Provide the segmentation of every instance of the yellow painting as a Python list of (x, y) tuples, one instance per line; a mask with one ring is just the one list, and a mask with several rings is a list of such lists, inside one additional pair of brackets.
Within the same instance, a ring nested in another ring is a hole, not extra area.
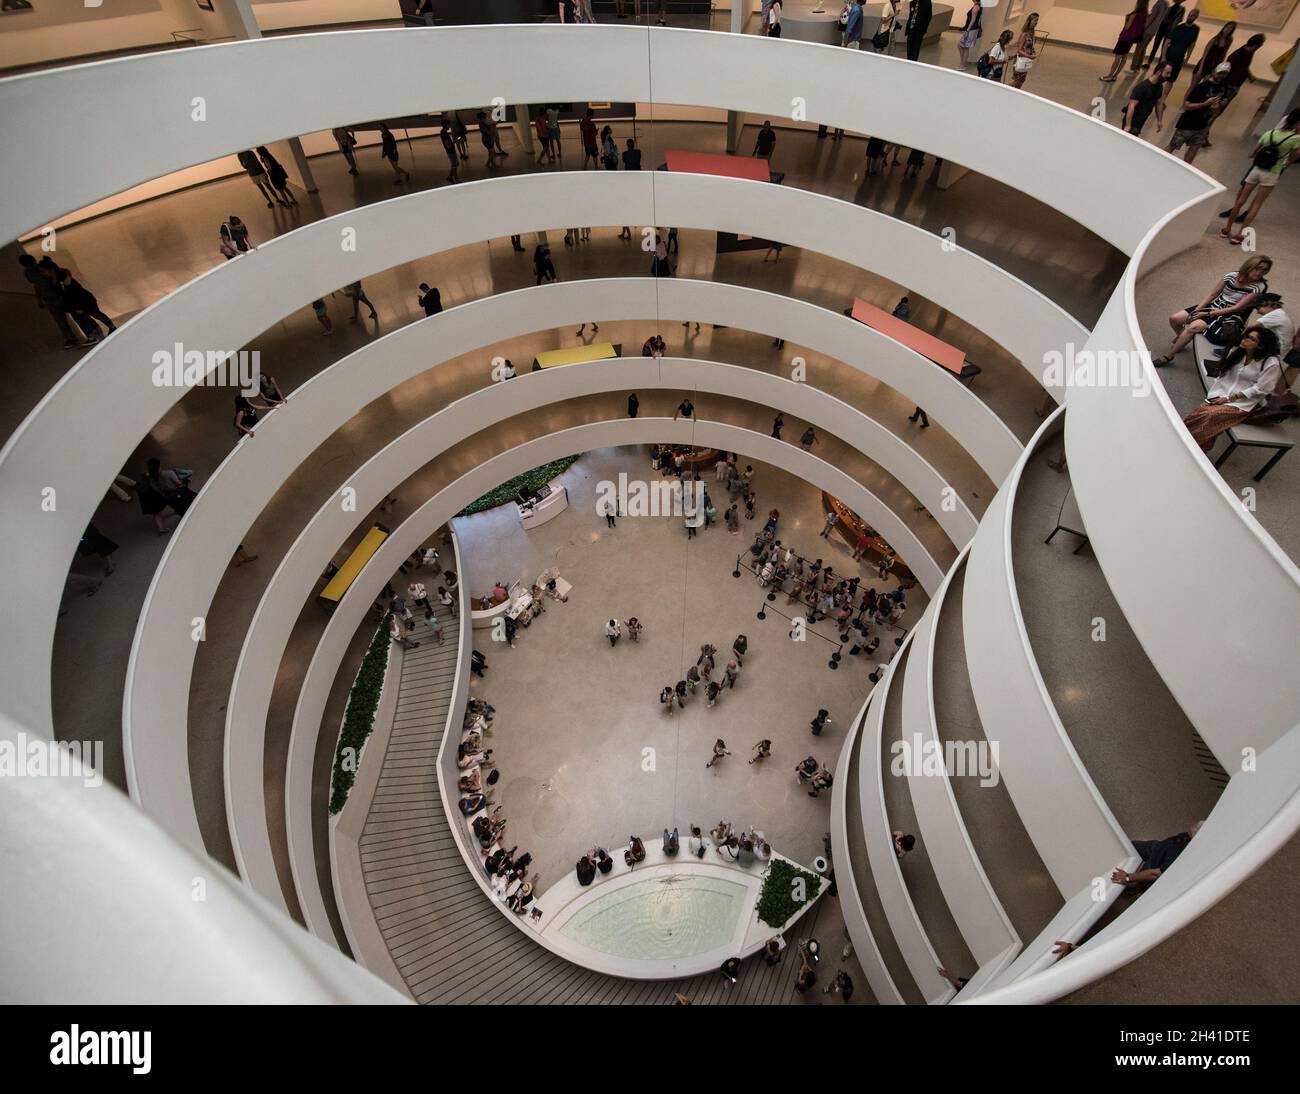
[(1202, 18), (1221, 22), (1234, 21), (1244, 27), (1257, 27), (1276, 30), (1284, 27), (1298, 0), (1200, 0), (1199, 5)]

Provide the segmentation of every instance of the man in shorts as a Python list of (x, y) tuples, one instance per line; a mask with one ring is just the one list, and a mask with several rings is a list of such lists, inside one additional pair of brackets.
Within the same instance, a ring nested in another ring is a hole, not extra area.
[(1225, 62), (1218, 65), (1208, 78), (1194, 85), (1188, 93), (1182, 104), (1182, 111), (1177, 120), (1173, 136), (1167, 149), (1171, 154), (1185, 148), (1184, 161), (1191, 164), (1201, 148), (1205, 147), (1209, 140), (1209, 129), (1215, 115), (1216, 108), (1224, 101), (1225, 84), (1224, 80), (1230, 71), (1230, 66)]

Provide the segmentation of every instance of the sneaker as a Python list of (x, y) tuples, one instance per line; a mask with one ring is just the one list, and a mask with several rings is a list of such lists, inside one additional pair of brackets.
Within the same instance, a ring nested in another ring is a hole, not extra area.
[(1226, 226), (1220, 230), (1220, 235), (1225, 238), (1229, 238), (1231, 235), (1231, 230), (1230, 226)]
[(1235, 234), (1230, 237), (1230, 241), (1232, 244), (1239, 245), (1243, 243), (1244, 239), (1244, 234)]

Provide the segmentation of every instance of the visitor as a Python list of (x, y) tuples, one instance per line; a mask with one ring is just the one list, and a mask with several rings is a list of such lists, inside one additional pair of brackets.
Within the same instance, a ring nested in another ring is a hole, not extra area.
[(370, 311), (369, 319), (377, 320), (377, 313), (372, 303), (365, 293), (361, 281), (355, 281), (349, 285), (345, 291), (352, 302), (353, 313), (350, 321), (355, 323), (359, 321), (360, 304), (364, 303)]
[(841, 969), (830, 985), (823, 989), (823, 994), (828, 994), (833, 991), (839, 994), (843, 1002), (847, 1004), (852, 996), (854, 989), (853, 982), (847, 971)]
[(743, 659), (747, 652), (748, 640), (744, 634), (739, 634), (733, 643), (732, 651), (737, 664), (742, 667), (744, 663)]
[(420, 295), (417, 302), (427, 317), (440, 313), (443, 309), (439, 288), (429, 286), (426, 282), (420, 282), (419, 287)]
[(1203, 333), (1213, 344), (1222, 346), (1234, 344), (1244, 329), (1246, 319), (1259, 296), (1268, 291), (1267, 275), (1272, 269), (1272, 260), (1263, 254), (1249, 257), (1236, 271), (1228, 271), (1198, 304), (1179, 310), (1169, 317), (1169, 324), (1176, 337), (1164, 354), (1153, 359), (1154, 367), (1165, 367), (1199, 334)]
[[(1151, 41), (1149, 59), (1144, 67), (1149, 67), (1168, 59), (1163, 55), (1168, 43), (1170, 33), (1184, 20), (1185, 6), (1181, 0), (1174, 0), (1168, 6), (1164, 16), (1156, 27)], [(1148, 20), (1148, 28), (1156, 21), (1154, 15), (1159, 5), (1158, 0), (1152, 7), (1153, 18)], [(1139, 53), (1139, 66), (1141, 54)]]
[(639, 637), (644, 627), (635, 616), (628, 619), (624, 625), (626, 627), (630, 641), (635, 643), (639, 642)]
[(703, 858), (706, 850), (706, 844), (702, 834), (701, 829), (693, 824), (690, 828), (690, 835), (688, 839), (688, 849), (691, 855), (697, 858)]
[(1101, 82), (1106, 83), (1114, 82), (1118, 74), (1124, 65), (1124, 60), (1141, 37), (1146, 28), (1148, 15), (1148, 0), (1135, 0), (1133, 9), (1127, 13), (1115, 46), (1112, 51), (1113, 59), (1111, 67), (1106, 74), (1100, 77)]
[(265, 168), (270, 185), (278, 201), (285, 206), (296, 206), (300, 204), (288, 188), (288, 177), (285, 169), (265, 146), (258, 146), (256, 152)]
[(1134, 74), (1144, 67), (1144, 61), (1148, 48), (1168, 15), (1169, 7), (1168, 0), (1153, 0), (1147, 11), (1143, 29), (1136, 41), (1129, 70)]
[(389, 627), (391, 639), (405, 650), (417, 648), (420, 643), (407, 638), (405, 625), (395, 613), (389, 620)]
[(1028, 74), (1036, 60), (1037, 54), (1035, 39), (1039, 18), (1038, 13), (1031, 13), (1026, 19), (1021, 29), (1016, 51), (1015, 60), (1012, 66), (1012, 86), (1018, 89), (1023, 87)]
[(897, 0), (885, 0), (879, 20), (876, 32), (873, 36), (871, 42), (873, 48), (876, 53), (884, 53), (892, 56), (894, 50), (895, 34), (898, 19)]
[(282, 205), (288, 205), (285, 201), (277, 196), (272, 189), (263, 164), (252, 150), (244, 150), (236, 153), (237, 159), (262, 196), (267, 200), (267, 208), (273, 208), (277, 201)]
[(684, 417), (690, 420), (695, 420), (695, 408), (693, 403), (688, 396), (682, 400), (674, 412), (673, 421), (677, 421), (679, 417)]
[(543, 281), (552, 282), (558, 281), (549, 246), (545, 244), (539, 244), (535, 249), (533, 259), (536, 277), (536, 285), (541, 285)]
[(449, 161), (449, 173), (445, 181), (452, 183), (458, 183), (460, 179), (458, 171), (459, 163), (459, 156), (455, 140), (449, 123), (444, 119), (439, 132), (439, 137)]
[(829, 538), (840, 522), (840, 518), (837, 512), (833, 509), (825, 515), (823, 527), (819, 534), (819, 538)]
[(894, 849), (897, 858), (901, 859), (915, 847), (916, 841), (915, 836), (910, 834), (906, 834), (900, 830), (892, 832)]
[(677, 855), (679, 850), (679, 835), (678, 830), (676, 827), (670, 832), (665, 828), (663, 832), (662, 849), (665, 856), (672, 857)]
[(831, 724), (831, 719), (826, 709), (819, 709), (813, 720), (810, 723), (810, 728), (812, 735), (819, 736), (826, 725)]
[(1004, 80), (1006, 65), (1009, 59), (1007, 48), (1014, 36), (1011, 30), (1003, 30), (994, 44), (976, 62), (977, 76), (1000, 83)]
[(769, 939), (764, 945), (764, 961), (769, 966), (778, 964), (781, 960), (787, 945), (782, 935), (778, 934)]
[(961, 69), (967, 68), (970, 63), (970, 51), (976, 47), (982, 34), (982, 6), (979, 0), (973, 0), (971, 7), (967, 11), (958, 42), (958, 52)]
[(722, 738), (716, 739), (712, 749), (712, 757), (710, 761), (705, 764), (706, 768), (712, 768), (725, 756), (731, 754)]
[(805, 431), (801, 437), (800, 443), (804, 451), (810, 452), (813, 445), (819, 443), (819, 438), (816, 436), (814, 428), (810, 425)]
[(797, 784), (801, 785), (814, 777), (820, 769), (821, 765), (814, 757), (808, 756), (795, 767)]
[(1139, 81), (1130, 92), (1121, 121), (1122, 130), (1138, 137), (1153, 111), (1157, 121), (1157, 133), (1163, 128), (1165, 86), (1170, 80), (1173, 68), (1169, 63), (1156, 64), (1149, 76)]
[(800, 946), (800, 968), (795, 981), (795, 990), (803, 995), (815, 985), (816, 976), (814, 964), (809, 958), (806, 947)]
[[(1220, 233), (1234, 244), (1240, 244), (1245, 240), (1244, 232), (1253, 223), (1264, 203), (1274, 191), (1283, 171), (1300, 156), (1300, 107), (1289, 112), (1277, 127), (1262, 134), (1251, 152), (1251, 167), (1244, 177), (1228, 216), (1227, 223)], [(1238, 226), (1237, 221), (1244, 208), (1246, 213)]]
[(911, 0), (905, 29), (906, 43), (906, 56), (909, 61), (917, 61), (926, 35), (933, 17), (933, 8), (931, 0)]
[(349, 174), (356, 177), (359, 173), (356, 166), (354, 150), (357, 143), (356, 138), (349, 129), (343, 127), (333, 128), (332, 133), (338, 147), (349, 167)]
[(1199, 820), (1186, 831), (1160, 840), (1133, 840), (1133, 846), (1142, 860), (1137, 871), (1129, 872), (1117, 868), (1112, 872), (1111, 882), (1126, 886), (1146, 886), (1158, 879), (1177, 859), (1200, 830), (1204, 822)]
[(781, 0), (769, 0), (767, 11), (767, 16), (765, 33), (767, 37), (781, 38), (781, 23), (782, 5)]
[[(64, 306), (71, 314), (88, 341), (92, 343), (99, 341), (116, 330), (116, 325), (100, 308), (94, 294), (79, 282), (68, 269), (60, 266), (47, 254), (37, 264), (47, 279), (53, 282), (61, 293)], [(104, 325), (102, 333), (99, 324)]]
[[(1229, 21), (1224, 23), (1207, 44), (1193, 72), (1193, 83), (1209, 78), (1221, 65), (1225, 64), (1232, 47), (1233, 39), (1237, 25), (1235, 21)], [(1226, 77), (1230, 68), (1223, 73)]]
[(478, 111), (475, 116), (479, 126), (480, 138), (487, 152), (487, 161), (489, 168), (494, 167), (498, 158), (503, 158), (509, 154), (502, 149), (496, 125), (485, 111)]
[(763, 739), (756, 743), (752, 746), (754, 754), (748, 762), (751, 765), (766, 758), (770, 758), (771, 754), (772, 742), (770, 739)]
[(625, 864), (630, 868), (634, 868), (635, 864), (642, 862), (646, 856), (644, 845), (640, 837), (634, 835), (630, 837), (629, 845), (624, 853)]
[(424, 619), (424, 623), (430, 630), (434, 638), (440, 646), (444, 642), (444, 636), (441, 627), (431, 608), (426, 608)]
[(24, 252), (18, 256), (18, 261), (23, 270), (23, 277), (33, 288), (38, 308), (48, 312), (64, 337), (63, 349), (74, 348), (90, 343), (69, 320), (70, 306), (61, 287), (40, 266), (36, 258)]
[(584, 152), (583, 168), (585, 170), (589, 159), (594, 169), (600, 169), (600, 157), (598, 133), (594, 120), (594, 109), (588, 108), (579, 124), (580, 134)]
[(1164, 61), (1174, 67), (1166, 88), (1166, 93), (1177, 79), (1187, 59), (1192, 53), (1200, 32), (1198, 21), (1199, 9), (1194, 8), (1186, 14), (1182, 22), (1172, 27), (1167, 34)]
[[(860, 50), (863, 30), (863, 13), (859, 0), (847, 0), (840, 15), (841, 37), (841, 43), (843, 47)], [(825, 130), (823, 126), (819, 132), (819, 136), (824, 136)], [(842, 134), (842, 130), (837, 129), (836, 134)]]
[(395, 175), (394, 185), (399, 185), (404, 181), (409, 181), (411, 177), (410, 172), (399, 166), (399, 155), (397, 143), (393, 134), (386, 124), (379, 123), (381, 146), (381, 157), (389, 162)]
[(597, 872), (595, 864), (588, 855), (584, 855), (578, 861), (576, 865), (576, 874), (579, 885), (584, 887), (589, 885), (594, 881)]
[(776, 134), (769, 119), (765, 120), (757, 136), (753, 156), (767, 160), (771, 159), (776, 141)]
[(1276, 333), (1256, 323), (1245, 330), (1236, 345), (1222, 357), (1222, 372), (1210, 384), (1205, 401), (1186, 415), (1183, 420), (1194, 440), (1206, 453), (1212, 448), (1219, 435), (1244, 421), (1252, 411), (1264, 404), (1269, 396), (1278, 392), (1282, 376), (1281, 349)]
[[(737, 976), (741, 963), (739, 958), (734, 957), (730, 957), (723, 962), (720, 969), (722, 975), (729, 985), (734, 985), (737, 981)], [(775, 1), (779, 4), (779, 0)]]
[(610, 619), (604, 627), (604, 634), (608, 638), (611, 648), (615, 647), (621, 634), (621, 627), (617, 620)]
[(629, 137), (626, 141), (626, 149), (622, 154), (622, 161), (625, 170), (641, 170), (642, 155), (641, 151), (636, 147), (636, 141)]

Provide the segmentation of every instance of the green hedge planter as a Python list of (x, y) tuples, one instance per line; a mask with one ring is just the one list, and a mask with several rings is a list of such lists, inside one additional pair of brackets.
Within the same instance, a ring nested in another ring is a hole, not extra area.
[(774, 928), (781, 929), (804, 907), (817, 897), (824, 879), (816, 875), (803, 870), (784, 860), (774, 858), (765, 873), (757, 904), (757, 911), (760, 921)]
[(342, 810), (354, 781), (361, 750), (372, 730), (386, 672), (390, 642), (389, 627), (391, 613), (386, 613), (364, 658), (350, 693), (334, 761), (329, 813), (336, 815)]
[(520, 489), (538, 489), (567, 470), (579, 457), (575, 455), (552, 462), (515, 477), (502, 484), (469, 505), (457, 515), (462, 517), (485, 511), (515, 500)]

